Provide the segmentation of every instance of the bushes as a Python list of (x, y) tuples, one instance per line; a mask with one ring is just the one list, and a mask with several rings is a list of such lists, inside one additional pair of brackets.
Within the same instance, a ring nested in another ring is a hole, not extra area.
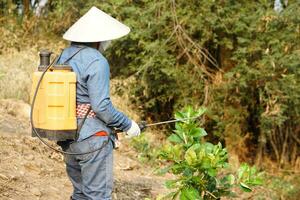
[[(299, 132), (297, 127), (299, 122), (299, 97), (300, 91), (297, 86), (299, 83), (299, 52), (297, 52), (300, 46), (299, 29), (298, 25), (300, 18), (292, 13), (299, 12), (299, 3), (290, 4), (283, 12), (278, 14), (267, 7), (267, 5), (258, 7), (252, 14), (246, 13), (239, 13), (239, 19), (229, 32), (234, 38), (231, 60), (235, 63), (235, 67), (228, 70), (224, 73), (224, 83), (216, 87), (213, 92), (216, 100), (211, 107), (215, 112), (218, 117), (222, 116), (222, 120), (215, 120), (218, 124), (218, 132), (223, 134), (225, 138), (229, 138), (232, 131), (242, 135), (249, 134), (248, 147), (248, 152), (255, 152), (247, 155), (252, 157), (257, 156), (257, 162), (261, 162), (262, 156), (269, 155), (281, 165), (289, 163), (295, 166), (299, 159), (299, 149), (295, 146), (299, 145), (292, 137), (299, 137)], [(249, 147), (251, 143), (252, 148)]]
[[(288, 6), (280, 13), (273, 12), (273, 3), (262, 1), (227, 1), (213, 2), (185, 1), (161, 1), (156, 4), (147, 2), (142, 5), (136, 5), (136, 13), (140, 13), (146, 4), (150, 7), (138, 21), (133, 22), (129, 19), (136, 31), (125, 40), (133, 42), (125, 46), (126, 50), (121, 45), (121, 51), (126, 52), (126, 57), (131, 58), (129, 67), (134, 66), (139, 73), (134, 88), (135, 94), (138, 99), (137, 103), (155, 119), (165, 119), (170, 117), (170, 111), (188, 104), (200, 105), (205, 103), (210, 111), (209, 118), (204, 126), (210, 131), (225, 141), (231, 151), (242, 152), (241, 158), (255, 161), (260, 163), (265, 155), (277, 161), (280, 166), (284, 164), (295, 166), (299, 165), (299, 148), (297, 148), (299, 140), (299, 110), (299, 62), (299, 16), (294, 14), (299, 12), (299, 2), (290, 1)], [(238, 143), (245, 143), (239, 146), (243, 149), (234, 149)]]
[[(125, 77), (136, 76), (136, 82), (130, 86), (132, 95), (132, 102), (140, 108), (141, 113), (154, 120), (161, 120), (170, 118), (174, 110), (188, 104), (199, 105), (205, 105), (208, 109), (208, 116), (204, 125), (206, 129), (225, 142), (230, 151), (243, 152), (240, 156), (260, 163), (264, 155), (276, 161), (282, 167), (284, 162), (292, 166), (300, 166), (299, 150), (298, 146), (299, 140), (299, 80), (299, 20), (299, 1), (290, 0), (282, 12), (276, 13), (273, 9), (273, 1), (208, 1), (188, 0), (136, 1), (114, 0), (102, 2), (90, 1), (65, 1), (57, 0), (50, 3), (46, 9), (43, 17), (38, 19), (32, 18), (25, 18), (22, 24), (20, 33), (15, 33), (16, 27), (13, 23), (5, 23), (5, 31), (10, 30), (7, 35), (13, 34), (16, 39), (20, 36), (29, 37), (33, 35), (39, 40), (45, 32), (55, 33), (59, 37), (76, 19), (93, 5), (97, 6), (130, 26), (132, 30), (128, 36), (114, 42), (112, 48), (106, 53), (111, 63), (112, 75)], [(22, 44), (8, 40), (4, 40), (0, 52), (6, 46), (17, 46), (21, 48)]]

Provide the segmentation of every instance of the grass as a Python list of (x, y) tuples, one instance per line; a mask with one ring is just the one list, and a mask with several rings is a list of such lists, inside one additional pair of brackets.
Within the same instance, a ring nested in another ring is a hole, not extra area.
[(19, 99), (29, 103), (29, 95), (31, 83), (31, 74), (34, 70), (37, 65), (36, 58), (35, 60), (36, 55), (32, 51), (26, 50), (28, 51), (19, 52), (15, 51), (11, 52), (7, 55), (0, 55), (0, 68), (1, 72), (0, 81), (0, 99), (6, 99), (8, 98)]
[(31, 78), (33, 71), (35, 71), (39, 63), (39, 57), (38, 53), (41, 48), (47, 48), (55, 52), (60, 52), (60, 48), (64, 46), (62, 42), (52, 49), (51, 46), (55, 46), (55, 44), (48, 45), (42, 43), (43, 47), (40, 46), (26, 47), (21, 50), (13, 49), (6, 49), (6, 52), (0, 55), (0, 99), (9, 99), (7, 98), (22, 100), (29, 103), (30, 96), (31, 82)]
[(268, 176), (268, 185), (267, 187), (272, 191), (270, 194), (273, 200), (274, 199), (284, 199), (294, 200), (299, 199), (300, 193), (300, 187), (299, 189), (300, 183), (300, 179), (299, 174), (282, 172), (284, 173), (280, 173), (270, 174)]
[(265, 177), (265, 181), (264, 185), (256, 188), (254, 190), (252, 193), (248, 193), (240, 194), (238, 195), (239, 199), (243, 199), (264, 200), (298, 200), (300, 195), (300, 189), (299, 187), (300, 183), (300, 179), (298, 175), (299, 174), (292, 173), (288, 173), (276, 172), (276, 173), (269, 174), (271, 173), (266, 173)]

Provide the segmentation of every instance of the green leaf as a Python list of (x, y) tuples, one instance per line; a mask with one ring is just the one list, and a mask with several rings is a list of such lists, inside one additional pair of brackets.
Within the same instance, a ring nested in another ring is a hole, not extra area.
[(177, 123), (179, 122), (175, 123), (175, 127), (176, 131), (182, 132), (183, 131), (182, 124), (183, 123)]
[(253, 180), (249, 181), (249, 184), (254, 185), (262, 185), (264, 181), (262, 181), (264, 180), (260, 178), (256, 178)]
[(208, 135), (206, 131), (204, 130), (206, 129), (200, 128), (200, 136), (202, 137)]
[(172, 173), (177, 175), (178, 174), (182, 173), (184, 170), (185, 169), (185, 165), (179, 164), (174, 164), (171, 169)]
[(195, 164), (197, 160), (197, 156), (195, 151), (192, 147), (188, 149), (185, 154), (185, 159), (189, 165), (191, 165)]
[(214, 177), (217, 175), (217, 170), (213, 168), (209, 168), (207, 171), (208, 175)]
[(240, 187), (243, 191), (247, 192), (251, 192), (252, 190), (249, 186), (242, 182), (240, 182)]
[(188, 177), (193, 177), (194, 171), (192, 168), (188, 167), (187, 167), (183, 170), (182, 175), (184, 176), (190, 178)]
[(202, 161), (201, 166), (203, 169), (207, 169), (211, 168), (211, 162), (209, 158), (205, 157), (204, 157)]
[(171, 189), (175, 187), (177, 182), (177, 180), (167, 180), (165, 183), (166, 188)]
[(207, 109), (204, 107), (202, 107), (197, 110), (197, 114), (195, 115), (199, 116), (203, 115), (206, 111)]
[(229, 184), (232, 185), (235, 183), (235, 179), (234, 175), (231, 174), (226, 177), (226, 178)]
[(202, 128), (192, 128), (190, 132), (189, 133), (190, 136), (197, 137), (202, 137), (207, 135), (207, 132)]
[(186, 112), (185, 112), (187, 116), (185, 117), (190, 118), (191, 118), (194, 112), (193, 108), (190, 106), (189, 105), (186, 109)]
[(192, 128), (189, 133), (189, 135), (195, 137), (199, 137), (201, 133), (201, 132), (200, 128)]
[(198, 191), (199, 190), (197, 190), (194, 188), (183, 188), (185, 189), (181, 190), (180, 196), (180, 200), (202, 200), (202, 199)]
[(185, 118), (184, 114), (181, 112), (176, 112), (175, 115), (175, 119), (181, 119)]
[(162, 200), (171, 199), (175, 199), (179, 193), (179, 191), (174, 191), (176, 192), (172, 192), (163, 197)]
[(219, 148), (220, 149), (222, 149), (222, 145), (219, 141), (217, 145)]
[(243, 177), (245, 173), (247, 173), (248, 170), (249, 172), (249, 166), (245, 163), (243, 163), (238, 170), (238, 180), (241, 180)]
[(169, 136), (168, 139), (170, 142), (177, 143), (182, 143), (183, 141), (177, 134), (173, 134)]
[(206, 153), (208, 153), (212, 152), (215, 146), (211, 143), (207, 142), (205, 143), (204, 144), (204, 145)]

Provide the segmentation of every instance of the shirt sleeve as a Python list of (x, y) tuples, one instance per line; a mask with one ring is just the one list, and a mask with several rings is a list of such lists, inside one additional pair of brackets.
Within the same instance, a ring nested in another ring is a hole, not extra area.
[(99, 119), (106, 123), (107, 126), (117, 128), (126, 131), (131, 127), (131, 120), (125, 115), (121, 112), (114, 108), (110, 99), (110, 70), (108, 62), (104, 59), (97, 59), (91, 63), (88, 67), (86, 72), (87, 76), (87, 87), (92, 109), (96, 114)]

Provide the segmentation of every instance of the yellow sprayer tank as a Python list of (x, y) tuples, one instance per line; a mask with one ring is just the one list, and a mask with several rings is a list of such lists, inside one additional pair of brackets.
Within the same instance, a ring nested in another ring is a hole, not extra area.
[[(69, 139), (74, 139), (77, 127), (76, 118), (76, 74), (73, 72), (71, 67), (67, 65), (54, 65), (45, 74), (39, 87), (35, 102), (33, 113), (33, 120), (35, 128), (36, 128), (41, 136), (52, 140), (61, 141)], [(32, 99), (38, 83), (44, 70), (49, 64), (50, 54), (46, 60), (44, 56), (48, 54), (44, 51), (40, 52), (41, 59), (41, 63), (37, 71), (33, 73), (32, 81), (33, 81), (31, 93), (31, 101)]]

